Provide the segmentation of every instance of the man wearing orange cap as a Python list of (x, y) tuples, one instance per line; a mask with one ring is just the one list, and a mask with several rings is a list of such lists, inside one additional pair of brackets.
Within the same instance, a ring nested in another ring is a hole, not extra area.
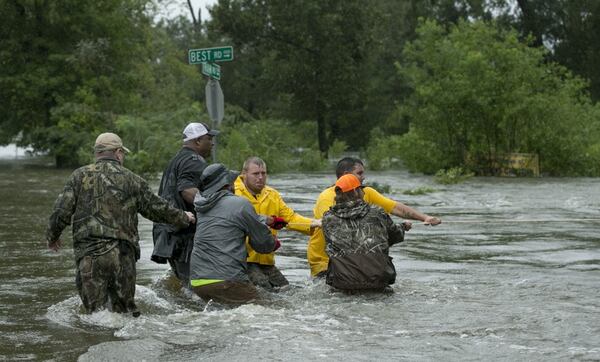
[(369, 205), (363, 200), (364, 194), (360, 181), (354, 174), (345, 174), (338, 179), (334, 187), (336, 204), (324, 214), (322, 221), (323, 231), (326, 242), (326, 250), (329, 257), (329, 263), (326, 275), (326, 283), (337, 289), (350, 291), (363, 290), (382, 291), (395, 282), (396, 271), (389, 255), (389, 247), (404, 240), (404, 232), (410, 228), (410, 223), (394, 224), (391, 218), (382, 208)]
[[(366, 203), (381, 207), (385, 212), (402, 218), (421, 221), (427, 224), (434, 225), (441, 223), (441, 219), (424, 214), (400, 202), (395, 201), (385, 197), (371, 187), (366, 187), (362, 189), (364, 194), (363, 198)], [(318, 229), (310, 236), (307, 252), (307, 257), (313, 277), (323, 276), (327, 270), (329, 258), (325, 249), (325, 241), (322, 230)], [(356, 176), (362, 184), (365, 170), (362, 161), (356, 158), (351, 157), (347, 157), (340, 160), (336, 167), (336, 174), (337, 179), (346, 174), (352, 174)], [(335, 185), (323, 191), (319, 196), (313, 210), (314, 218), (318, 219), (322, 218), (324, 213), (330, 209), (335, 203)]]
[(164, 200), (153, 193), (146, 181), (123, 166), (125, 156), (129, 151), (123, 144), (121, 138), (113, 133), (103, 133), (97, 137), (94, 147), (96, 162), (78, 169), (74, 171), (55, 202), (46, 233), (46, 240), (49, 248), (55, 251), (61, 247), (60, 236), (65, 227), (72, 223), (73, 246), (76, 263), (76, 284), (86, 312), (92, 312), (107, 307), (114, 312), (131, 312), (136, 318), (140, 314), (134, 301), (136, 276), (135, 262), (140, 258), (139, 237), (137, 227), (139, 213), (152, 221), (172, 224), (176, 228), (185, 228), (196, 221), (193, 214), (172, 207)]

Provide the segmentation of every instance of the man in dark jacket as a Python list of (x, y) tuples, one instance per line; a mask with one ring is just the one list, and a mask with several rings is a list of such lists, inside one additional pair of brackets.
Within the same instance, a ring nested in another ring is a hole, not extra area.
[(245, 243), (247, 235), (251, 246), (257, 253), (269, 253), (275, 250), (277, 242), (266, 225), (266, 217), (258, 215), (248, 200), (233, 194), (233, 184), (237, 174), (230, 172), (224, 165), (216, 163), (204, 169), (201, 179), (205, 189), (195, 197), (195, 207), (197, 218), (197, 231), (194, 238), (194, 245), (191, 260), (190, 274), (192, 290), (203, 299), (230, 304), (241, 304), (256, 300), (258, 296), (257, 290), (248, 277), (246, 260), (248, 255)]
[[(174, 207), (187, 211), (193, 212), (193, 201), (201, 186), (200, 176), (207, 165), (206, 158), (210, 156), (213, 145), (213, 138), (220, 132), (209, 129), (204, 123), (189, 123), (183, 131), (183, 146), (169, 163), (163, 174), (159, 188), (159, 195), (165, 199)], [(164, 224), (154, 224), (153, 231), (154, 248), (151, 260), (163, 264), (168, 261), (176, 277), (182, 282), (184, 286), (189, 287), (189, 261), (193, 244), (193, 239), (196, 228), (193, 224), (182, 230), (175, 230), (172, 226)]]
[(55, 202), (46, 233), (46, 238), (49, 248), (56, 251), (61, 245), (60, 236), (65, 227), (73, 221), (73, 246), (77, 268), (76, 283), (80, 297), (87, 312), (92, 312), (105, 307), (115, 312), (132, 312), (134, 316), (140, 315), (134, 302), (136, 273), (135, 263), (140, 257), (139, 237), (137, 228), (138, 212), (146, 218), (156, 222), (162, 222), (185, 228), (191, 223), (195, 222), (193, 214), (172, 207), (164, 200), (152, 193), (146, 181), (122, 166), (127, 149), (118, 135), (111, 133), (100, 134), (95, 143), (95, 163), (75, 170)]
[(404, 231), (409, 229), (409, 224), (395, 225), (390, 216), (380, 207), (370, 205), (363, 201), (363, 193), (360, 180), (354, 174), (346, 174), (338, 179), (335, 185), (336, 199), (336, 205), (324, 214), (322, 222), (329, 262), (326, 277), (326, 283), (338, 289), (345, 290), (367, 290), (382, 291), (389, 285), (395, 282), (396, 272), (389, 253), (390, 246), (403, 241), (404, 237)]

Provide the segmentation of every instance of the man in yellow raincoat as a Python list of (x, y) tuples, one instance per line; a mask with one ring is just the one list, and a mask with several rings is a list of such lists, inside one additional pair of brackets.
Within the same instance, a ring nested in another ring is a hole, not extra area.
[[(363, 187), (364, 196), (363, 199), (368, 204), (380, 206), (385, 212), (402, 218), (421, 221), (426, 224), (435, 225), (441, 223), (441, 219), (424, 214), (400, 202), (395, 201), (385, 197), (371, 187)], [(310, 267), (312, 276), (317, 277), (324, 276), (327, 270), (329, 260), (326, 250), (326, 244), (322, 229), (319, 229), (310, 235), (307, 252), (307, 257)], [(345, 157), (340, 160), (336, 167), (336, 177), (339, 178), (345, 174), (354, 174), (362, 183), (365, 179), (364, 174), (365, 171), (363, 163), (360, 159), (349, 157)], [(315, 218), (321, 219), (324, 213), (330, 209), (335, 203), (335, 186), (331, 186), (323, 191), (318, 198), (313, 211)]]
[[(255, 209), (257, 214), (266, 216), (268, 225), (272, 228), (272, 233), (276, 237), (278, 230), (286, 226), (290, 230), (294, 230), (310, 235), (312, 229), (321, 226), (321, 221), (307, 218), (298, 214), (285, 203), (277, 190), (266, 185), (267, 179), (267, 167), (264, 161), (257, 157), (250, 157), (244, 162), (241, 174), (235, 181), (235, 194), (248, 199)], [(288, 281), (275, 265), (274, 252), (267, 254), (260, 254), (254, 251), (247, 241), (246, 245), (248, 253), (247, 263), (248, 267), (248, 275), (253, 283), (268, 289), (289, 285)]]

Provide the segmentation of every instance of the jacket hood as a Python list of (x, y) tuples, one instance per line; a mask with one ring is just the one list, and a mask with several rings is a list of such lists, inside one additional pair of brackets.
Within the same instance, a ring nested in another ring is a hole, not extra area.
[(209, 195), (202, 195), (201, 193), (197, 193), (195, 197), (194, 201), (195, 211), (204, 213), (208, 211), (214, 207), (219, 200), (225, 196), (233, 194), (228, 190), (220, 190), (220, 191), (213, 193)]
[(362, 200), (357, 200), (353, 201), (345, 202), (334, 205), (330, 210), (335, 216), (345, 219), (353, 219), (362, 218), (368, 214), (369, 210), (369, 205)]

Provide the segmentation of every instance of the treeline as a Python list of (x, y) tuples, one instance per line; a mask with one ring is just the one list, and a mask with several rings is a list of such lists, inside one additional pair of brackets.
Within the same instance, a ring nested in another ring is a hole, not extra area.
[(190, 120), (210, 122), (204, 107), (204, 80), (198, 66), (187, 65), (187, 49), (228, 45), (234, 46), (235, 61), (222, 64), (222, 86), (227, 104), (216, 151), (219, 160), (237, 169), (246, 156), (257, 154), (265, 158), (272, 171), (321, 169), (327, 156), (336, 156), (345, 150), (362, 151), (372, 168), (389, 168), (401, 164), (413, 171), (431, 173), (458, 166), (487, 175), (496, 156), (514, 152), (538, 153), (543, 174), (600, 176), (600, 68), (595, 65), (600, 53), (600, 2), (593, 0), (326, 0), (283, 1), (221, 0), (211, 8), (211, 20), (203, 21), (197, 17), (157, 18), (160, 4), (150, 0), (106, 0), (89, 2), (74, 0), (0, 0), (0, 125), (0, 143), (18, 142), (51, 154), (59, 167), (70, 167), (91, 161), (91, 145), (96, 134), (109, 130), (119, 133), (134, 152), (126, 165), (139, 172), (159, 172), (181, 143), (180, 132)]

